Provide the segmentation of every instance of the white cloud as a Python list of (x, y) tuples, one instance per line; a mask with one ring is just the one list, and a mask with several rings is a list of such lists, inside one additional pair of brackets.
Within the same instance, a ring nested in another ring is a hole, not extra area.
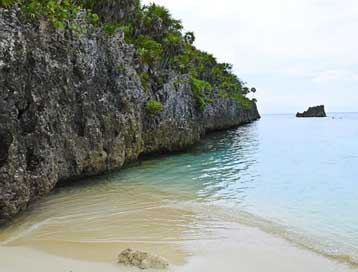
[[(358, 1), (354, 0), (219, 0), (154, 0), (154, 2), (164, 5), (169, 8), (175, 17), (182, 19), (184, 25), (187, 30), (193, 30), (196, 34), (197, 39), (196, 44), (199, 48), (213, 53), (220, 61), (233, 63), (235, 70), (242, 79), (258, 88), (258, 98), (262, 109), (266, 112), (283, 112), (297, 104), (308, 105), (314, 100), (319, 100), (320, 96), (328, 103), (331, 109), (335, 111), (358, 110), (358, 95), (353, 95), (358, 73), (358, 37), (356, 33), (358, 26)], [(339, 83), (341, 87), (340, 92), (336, 92), (336, 86), (327, 83), (333, 81)], [(338, 103), (338, 96), (348, 96), (345, 103)]]

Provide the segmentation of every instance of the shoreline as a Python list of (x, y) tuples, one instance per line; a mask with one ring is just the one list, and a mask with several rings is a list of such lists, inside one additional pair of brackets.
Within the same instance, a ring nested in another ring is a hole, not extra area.
[[(285, 227), (279, 224), (269, 220), (260, 217), (249, 212), (244, 211), (240, 211), (239, 218), (237, 222), (249, 228), (256, 228), (266, 234), (284, 240), (290, 244), (303, 250), (309, 251), (321, 256), (356, 269), (358, 270), (358, 263), (357, 256), (352, 253), (343, 253), (339, 254), (339, 251), (343, 252), (342, 248), (338, 248), (338, 244), (336, 244), (336, 252), (331, 248), (327, 248), (329, 247), (327, 240), (325, 243), (321, 242), (327, 238), (311, 237), (305, 234), (303, 230), (289, 230)], [(332, 242), (336, 243), (336, 241)]]
[[(103, 193), (109, 202), (103, 207), (118, 205), (124, 210), (117, 210), (122, 216), (109, 219), (114, 228), (105, 231), (112, 234), (114, 239), (105, 239), (93, 233), (82, 240), (78, 236), (81, 230), (68, 236), (73, 227), (84, 226), (82, 221), (76, 222), (71, 221), (79, 212), (86, 208), (81, 206), (82, 201), (91, 207), (98, 206), (101, 198), (95, 189), (98, 198), (94, 200), (90, 184), (84, 192), (82, 186), (72, 188), (75, 192), (81, 192), (81, 197), (74, 199), (72, 194), (68, 194), (66, 189), (56, 194), (63, 208), (54, 214), (52, 209), (60, 206), (53, 198), (48, 198), (32, 212), (19, 219), (19, 225), (14, 225), (2, 233), (5, 238), (0, 245), (0, 256), (9, 256), (0, 260), (0, 272), (5, 267), (8, 272), (24, 271), (25, 267), (16, 262), (16, 256), (36, 256), (24, 262), (33, 267), (37, 267), (36, 271), (46, 271), (50, 268), (42, 269), (44, 259), (46, 263), (59, 262), (59, 272), (73, 266), (75, 271), (89, 271), (88, 264), (94, 264), (94, 271), (100, 267), (102, 271), (110, 271), (119, 269), (115, 262), (116, 257), (123, 249), (130, 248), (146, 251), (166, 258), (173, 266), (172, 271), (197, 271), (204, 268), (209, 271), (216, 271), (222, 269), (229, 272), (233, 264), (244, 271), (302, 271), (318, 271), (310, 267), (325, 268), (325, 272), (334, 271), (358, 271), (358, 266), (351, 263), (349, 257), (332, 256), (319, 250), (319, 244), (314, 244), (317, 239), (305, 244), (308, 240), (302, 240), (280, 225), (241, 210), (235, 210), (225, 207), (194, 202), (192, 196), (174, 188), (162, 191), (156, 187), (132, 184), (115, 189), (120, 192), (122, 202), (127, 204), (118, 203), (118, 197), (108, 198), (107, 189)], [(154, 219), (160, 224), (165, 223), (164, 227), (151, 225), (148, 230), (145, 226)], [(183, 234), (191, 231), (190, 226), (200, 226), (193, 235), (186, 236)], [(165, 224), (182, 220), (178, 229)], [(176, 200), (173, 204), (159, 204), (164, 199)], [(134, 204), (134, 200), (140, 195), (142, 202)], [(145, 236), (151, 230), (150, 238), (147, 240)], [(84, 214), (84, 220), (89, 219), (88, 215)], [(36, 221), (27, 221), (29, 216)], [(161, 239), (164, 234), (168, 239)], [(98, 213), (100, 217), (107, 214)], [(93, 183), (93, 189), (98, 187)], [(236, 264), (238, 260), (243, 264)], [(131, 226), (128, 230), (126, 225)]]
[[(187, 243), (185, 247), (192, 252), (192, 256), (187, 258), (184, 264), (178, 265), (171, 265), (168, 271), (180, 271), (187, 272), (203, 270), (208, 271), (246, 271), (255, 272), (264, 271), (271, 272), (284, 271), (299, 272), (303, 271), (308, 272), (314, 272), (319, 271), (332, 272), (336, 271), (345, 272), (358, 271), (358, 269), (331, 259), (309, 250), (294, 245), (283, 238), (262, 231), (253, 227), (249, 227), (239, 224), (230, 224), (230, 228), (218, 230), (218, 235), (224, 239), (203, 240), (191, 241)], [(30, 266), (32, 271), (47, 271), (60, 272), (64, 271), (89, 272), (102, 271), (106, 272), (119, 271), (138, 271), (140, 270), (126, 267), (116, 264), (116, 256), (111, 257), (112, 261), (103, 262), (87, 260), (51, 255), (40, 250), (21, 246), (0, 246), (0, 253), (2, 257), (0, 260), (0, 270), (8, 272), (21, 272), (27, 270)], [(21, 262), (19, 262), (19, 256), (21, 256)]]

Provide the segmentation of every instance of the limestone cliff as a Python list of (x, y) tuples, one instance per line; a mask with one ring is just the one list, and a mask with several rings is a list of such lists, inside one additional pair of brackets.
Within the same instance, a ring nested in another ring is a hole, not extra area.
[[(0, 17), (0, 222), (6, 221), (27, 207), (29, 203), (51, 191), (57, 183), (99, 174), (122, 166), (126, 162), (137, 159), (142, 154), (179, 150), (193, 144), (209, 131), (232, 127), (258, 119), (259, 115), (255, 104), (249, 109), (240, 108), (237, 102), (230, 98), (223, 98), (216, 95), (214, 101), (202, 111), (197, 109), (188, 76), (173, 74), (160, 90), (144, 90), (133, 63), (134, 48), (124, 42), (123, 36), (120, 32), (112, 36), (105, 35), (100, 29), (90, 26), (85, 34), (56, 30), (45, 22), (28, 24), (22, 21), (19, 12), (14, 9), (1, 10)], [(162, 102), (164, 110), (154, 117), (147, 114), (144, 104), (151, 99)]]

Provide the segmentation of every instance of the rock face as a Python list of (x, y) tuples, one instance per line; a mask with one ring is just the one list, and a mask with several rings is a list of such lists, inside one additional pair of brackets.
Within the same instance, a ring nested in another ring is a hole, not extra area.
[(118, 259), (118, 263), (128, 266), (133, 266), (142, 269), (164, 269), (168, 268), (169, 264), (168, 261), (161, 257), (149, 254), (150, 253), (139, 251), (135, 251), (131, 249), (126, 249), (119, 254)]
[[(18, 11), (12, 9), (0, 11), (0, 222), (5, 222), (22, 210), (32, 201), (51, 191), (58, 183), (100, 174), (113, 169), (119, 168), (126, 162), (137, 159), (142, 154), (176, 151), (193, 144), (209, 131), (233, 127), (256, 120), (260, 117), (255, 104), (250, 109), (243, 109), (233, 99), (216, 96), (212, 105), (207, 106), (204, 111), (198, 111), (192, 92), (189, 77), (185, 75), (173, 75), (159, 91), (145, 91), (134, 68), (133, 59), (134, 50), (132, 46), (125, 44), (122, 33), (118, 33), (111, 37), (88, 25), (88, 31), (84, 34), (55, 30), (45, 22), (34, 24), (26, 24), (22, 22)], [(165, 109), (153, 118), (148, 115), (144, 105), (147, 100), (159, 100)]]
[(302, 113), (298, 113), (297, 112), (296, 117), (327, 117), (325, 111), (325, 109), (323, 105), (319, 106), (311, 107), (308, 107), (310, 108), (306, 111)]

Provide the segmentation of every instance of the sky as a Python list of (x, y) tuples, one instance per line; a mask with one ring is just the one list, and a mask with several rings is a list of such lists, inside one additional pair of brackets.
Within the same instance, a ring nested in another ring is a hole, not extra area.
[(166, 6), (176, 19), (181, 19), (186, 31), (194, 31), (196, 38), (195, 45), (199, 48), (215, 55), (220, 62), (233, 63), (235, 72), (248, 86), (257, 88), (256, 96), (260, 112), (265, 113), (293, 113), (304, 110), (309, 106), (324, 104), (328, 112), (358, 112), (358, 0), (193, 0), (143, 0), (144, 3), (154, 2)]

